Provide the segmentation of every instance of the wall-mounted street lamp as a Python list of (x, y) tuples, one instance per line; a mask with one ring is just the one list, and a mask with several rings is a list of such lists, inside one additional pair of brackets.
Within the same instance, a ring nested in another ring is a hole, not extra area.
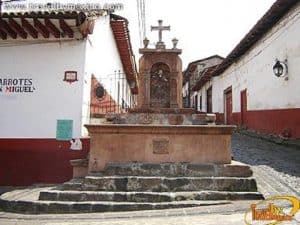
[(287, 60), (283, 61), (279, 61), (277, 58), (276, 61), (273, 67), (273, 71), (275, 76), (278, 77), (285, 77), (285, 80), (288, 80), (288, 71)]

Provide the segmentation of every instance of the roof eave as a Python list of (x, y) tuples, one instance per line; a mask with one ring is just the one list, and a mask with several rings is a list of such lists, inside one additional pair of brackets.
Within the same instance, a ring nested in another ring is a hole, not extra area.
[(229, 54), (212, 75), (213, 76), (218, 76), (222, 74), (226, 70), (235, 62), (253, 47), (261, 38), (291, 10), (300, 0), (277, 0), (271, 7), (264, 15), (239, 43)]

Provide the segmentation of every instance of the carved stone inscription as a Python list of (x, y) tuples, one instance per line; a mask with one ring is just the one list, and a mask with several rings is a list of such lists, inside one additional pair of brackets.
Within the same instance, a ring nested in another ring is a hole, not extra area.
[(158, 139), (154, 139), (152, 145), (153, 143), (153, 154), (169, 154), (169, 140), (167, 139), (160, 138)]

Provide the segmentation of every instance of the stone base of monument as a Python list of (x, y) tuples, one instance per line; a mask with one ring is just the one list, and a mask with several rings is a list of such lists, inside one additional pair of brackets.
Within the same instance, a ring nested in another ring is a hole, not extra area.
[(257, 186), (249, 166), (231, 161), (231, 135), (234, 127), (214, 125), (215, 115), (196, 113), (189, 109), (138, 109), (126, 114), (111, 114), (95, 120), (87, 126), (91, 139), (91, 149), (87, 159), (72, 160), (73, 176), (72, 180), (54, 188), (40, 191), (33, 200), (26, 197), (15, 197), (24, 195), (17, 193), (8, 193), (0, 197), (0, 207), (5, 211), (23, 213), (81, 213), (142, 210), (194, 207), (206, 205), (229, 204), (231, 200), (247, 200), (262, 199), (263, 197), (257, 190)]
[(88, 172), (101, 172), (105, 167), (107, 163), (116, 162), (123, 162), (164, 163), (169, 162), (178, 163), (182, 162), (201, 163), (230, 164), (231, 160), (231, 135), (235, 126), (215, 125), (215, 114), (196, 113), (193, 109), (163, 109), (134, 109), (126, 114), (109, 114), (104, 118), (97, 120), (93, 120), (90, 124), (86, 125), (91, 139), (91, 146), (89, 156)]
[(19, 200), (11, 193), (4, 194), (0, 199), (0, 205), (3, 210), (11, 212), (36, 214), (43, 213), (81, 213), (140, 210), (165, 209), (203, 206), (208, 205), (229, 204), (231, 200), (248, 200), (261, 199), (264, 197), (257, 190), (256, 183), (252, 176), (252, 172), (249, 166), (235, 162), (229, 164), (220, 165), (212, 164), (172, 163), (109, 163), (101, 173), (91, 173), (86, 177), (79, 179), (74, 179), (59, 186), (51, 189), (40, 191), (38, 199), (31, 201), (25, 198)]

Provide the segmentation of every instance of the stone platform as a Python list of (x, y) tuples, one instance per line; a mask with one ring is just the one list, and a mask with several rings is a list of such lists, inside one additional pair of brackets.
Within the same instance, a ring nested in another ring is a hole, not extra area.
[[(0, 207), (4, 210), (9, 212), (28, 213), (34, 214), (45, 213), (83, 213), (117, 211), (125, 211), (192, 207), (208, 205), (226, 204), (233, 200), (246, 200), (261, 199), (264, 197), (257, 190), (256, 183), (252, 176), (252, 172), (249, 166), (234, 162), (227, 165), (178, 163), (164, 163), (160, 164), (146, 163), (109, 163), (101, 173), (91, 173), (83, 179), (74, 179), (57, 187), (45, 189), (40, 189), (39, 192), (35, 192), (35, 199), (26, 197), (22, 191), (9, 192), (0, 197)], [(34, 190), (30, 193), (26, 195), (33, 195)]]
[(87, 125), (91, 138), (91, 145), (88, 172), (99, 172), (103, 170), (107, 163), (116, 162), (137, 162), (160, 163), (172, 162), (177, 163), (183, 162), (198, 163), (230, 164), (231, 160), (231, 134), (234, 126), (198, 125), (160, 125), (116, 124)]

